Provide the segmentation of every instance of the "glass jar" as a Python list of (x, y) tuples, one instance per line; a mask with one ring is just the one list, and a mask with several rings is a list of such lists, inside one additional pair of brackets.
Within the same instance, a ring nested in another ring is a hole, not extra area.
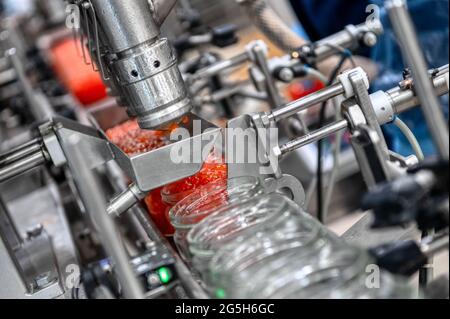
[[(408, 282), (405, 278), (395, 276), (387, 272), (381, 271), (376, 279), (369, 278), (370, 272), (362, 273), (353, 280), (347, 282), (330, 290), (325, 290), (314, 297), (318, 299), (415, 299), (419, 298), (417, 292)], [(290, 298), (298, 298), (297, 293)], [(372, 281), (377, 280), (376, 284)]]
[(188, 234), (188, 244), (194, 267), (205, 280), (209, 263), (217, 251), (221, 248), (242, 236), (254, 234), (258, 231), (258, 228), (265, 224), (275, 224), (282, 220), (290, 217), (292, 213), (296, 212), (297, 206), (285, 197), (279, 194), (272, 194), (268, 195), (262, 195), (244, 203), (239, 203), (224, 210), (219, 213), (213, 214), (194, 227)]
[(239, 273), (236, 279), (246, 284), (234, 286), (230, 291), (229, 296), (236, 298), (279, 299), (303, 299), (307, 298), (322, 299), (348, 299), (365, 298), (369, 299), (414, 298), (414, 291), (406, 282), (381, 271), (379, 273), (379, 277), (373, 277), (380, 281), (371, 287), (369, 275), (373, 274), (367, 266), (372, 265), (372, 260), (365, 251), (347, 245), (343, 242), (334, 242), (329, 245), (325, 245), (317, 251), (310, 250), (305, 253), (304, 249), (299, 248), (264, 264), (263, 267), (247, 269)]
[(273, 261), (283, 257), (287, 254), (294, 251), (298, 258), (309, 253), (315, 252), (332, 243), (340, 242), (334, 234), (328, 233), (324, 227), (309, 215), (294, 207), (291, 218), (279, 219), (276, 223), (267, 223), (254, 234), (248, 237), (242, 236), (231, 243), (221, 248), (214, 256), (209, 264), (207, 275), (206, 283), (212, 296), (221, 298), (233, 295), (232, 290), (239, 290), (239, 286), (243, 283), (239, 275), (246, 272), (251, 273)]
[[(136, 119), (132, 120), (129, 120), (106, 131), (107, 138), (129, 156), (133, 156), (160, 148), (168, 144), (169, 140), (167, 136), (164, 132), (140, 129)], [(157, 227), (163, 234), (169, 234), (173, 231), (172, 227), (165, 217), (165, 213), (167, 208), (161, 197), (161, 192), (162, 188), (158, 188), (147, 195), (144, 201), (147, 207), (147, 211)]]
[(238, 177), (227, 180), (220, 179), (197, 189), (189, 195), (177, 203), (169, 212), (169, 216), (171, 223), (175, 229), (174, 240), (183, 258), (187, 261), (191, 258), (187, 244), (187, 234), (194, 226), (210, 215), (221, 211), (228, 208), (237, 203), (243, 203), (255, 197), (265, 193), (264, 189), (257, 177)]
[(227, 169), (227, 165), (223, 162), (223, 158), (212, 153), (211, 153), (205, 162), (201, 170), (197, 174), (165, 186), (161, 191), (161, 199), (165, 207), (165, 216), (166, 222), (171, 226), (171, 236), (176, 230), (172, 227), (169, 215), (171, 209), (179, 202), (190, 195), (197, 189), (214, 182), (219, 181), (226, 181), (228, 173)]
[(337, 289), (335, 288), (358, 277), (364, 270), (369, 261), (368, 255), (361, 251), (343, 244), (337, 246), (333, 245), (325, 247), (318, 252), (300, 256), (293, 252), (281, 258), (276, 262), (252, 274), (249, 273), (241, 274), (245, 278), (251, 276), (253, 284), (248, 286), (242, 293), (249, 298), (260, 298), (275, 299), (279, 298), (292, 299), (314, 298), (316, 295), (328, 290)]
[[(198, 188), (218, 180), (227, 180), (227, 166), (224, 162), (223, 156), (219, 154), (215, 149), (209, 155), (200, 171), (196, 174), (152, 191), (147, 195), (144, 201), (150, 216), (160, 231), (166, 236), (173, 236), (174, 230), (171, 224), (168, 215), (171, 208)], [(143, 130), (139, 126), (136, 119), (125, 122), (106, 131), (107, 138), (129, 156), (133, 156), (154, 150), (167, 145), (169, 142), (169, 136), (172, 129), (177, 129), (177, 124), (164, 131)], [(184, 122), (187, 118), (182, 119)]]

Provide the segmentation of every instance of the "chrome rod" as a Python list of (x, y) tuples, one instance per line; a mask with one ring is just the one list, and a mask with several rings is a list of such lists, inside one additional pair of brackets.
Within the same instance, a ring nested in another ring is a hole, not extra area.
[(22, 174), (46, 163), (46, 157), (42, 151), (39, 151), (28, 155), (13, 162), (11, 162), (5, 166), (0, 168), (0, 183), (17, 176)]
[(207, 79), (217, 75), (225, 70), (238, 66), (248, 61), (249, 61), (249, 55), (245, 52), (229, 59), (222, 61), (216, 63), (210, 66), (201, 69), (189, 78), (189, 80), (191, 83), (198, 80)]
[(344, 89), (341, 83), (337, 83), (326, 88), (309, 95), (305, 97), (292, 102), (287, 104), (272, 111), (269, 115), (269, 119), (277, 122), (283, 119), (287, 118), (296, 114), (313, 106), (327, 101), (331, 99), (344, 93)]
[(21, 159), (29, 155), (37, 152), (41, 150), (41, 143), (39, 139), (35, 139), (20, 146), (6, 153), (2, 154), (0, 154), (0, 167), (4, 166)]
[(342, 120), (326, 126), (322, 128), (301, 137), (297, 139), (291, 141), (281, 146), (280, 149), (282, 155), (291, 152), (304, 146), (318, 141), (329, 136), (347, 128), (348, 124), (347, 120)]
[[(400, 114), (420, 104), (420, 100), (416, 95), (413, 89), (404, 90), (399, 87), (396, 87), (386, 92), (390, 99), (394, 107), (397, 114)], [(448, 81), (448, 67), (446, 72), (434, 78), (433, 81), (435, 93), (438, 97), (449, 93)]]

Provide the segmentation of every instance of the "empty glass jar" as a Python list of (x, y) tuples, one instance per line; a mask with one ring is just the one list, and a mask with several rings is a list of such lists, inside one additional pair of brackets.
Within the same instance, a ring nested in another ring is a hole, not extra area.
[(290, 253), (295, 253), (297, 259), (312, 253), (316, 253), (330, 245), (338, 246), (341, 242), (335, 235), (327, 232), (325, 228), (310, 216), (302, 212), (290, 202), (291, 213), (285, 218), (281, 218), (273, 223), (266, 223), (259, 228), (257, 232), (247, 237), (242, 235), (227, 245), (219, 249), (210, 262), (206, 281), (213, 296), (218, 297), (231, 296), (235, 295), (234, 291), (240, 292), (242, 284), (249, 285), (247, 280), (242, 281), (241, 274), (251, 274), (260, 268), (264, 268), (272, 262), (284, 257)]
[(197, 189), (191, 194), (179, 202), (170, 210), (169, 215), (170, 220), (175, 229), (174, 240), (183, 258), (187, 261), (191, 258), (187, 244), (187, 234), (193, 227), (211, 214), (218, 213), (234, 205), (238, 205), (260, 195), (265, 193), (264, 189), (257, 177), (238, 177), (227, 180), (219, 180), (204, 186)]
[(371, 259), (365, 251), (345, 245), (339, 247), (333, 246), (325, 247), (318, 253), (310, 253), (306, 255), (299, 255), (293, 252), (275, 261), (252, 273), (241, 273), (240, 276), (250, 283), (240, 290), (233, 293), (236, 298), (300, 299), (310, 298), (319, 299), (345, 299), (368, 298), (373, 299), (414, 298), (414, 291), (407, 283), (373, 267)]
[(203, 280), (212, 297), (221, 298), (267, 299), (310, 298), (413, 298), (413, 290), (400, 280), (380, 271), (374, 278), (380, 282), (370, 286), (370, 274), (367, 270), (372, 261), (366, 252), (348, 245), (314, 219), (306, 214), (294, 203), (285, 197), (277, 194), (271, 194), (258, 197), (245, 203), (232, 206), (218, 214), (211, 215), (193, 228), (188, 235), (189, 248), (193, 256), (193, 265)]
[(206, 219), (194, 227), (188, 234), (188, 243), (190, 251), (193, 257), (193, 266), (201, 275), (205, 280), (207, 277), (207, 271), (210, 261), (220, 248), (242, 237), (248, 237), (253, 235), (258, 232), (258, 228), (270, 225), (276, 225), (286, 220), (293, 214), (297, 214), (298, 210), (297, 206), (285, 197), (279, 194), (271, 194), (269, 195), (262, 195), (244, 203), (238, 204), (220, 212), (210, 216)]

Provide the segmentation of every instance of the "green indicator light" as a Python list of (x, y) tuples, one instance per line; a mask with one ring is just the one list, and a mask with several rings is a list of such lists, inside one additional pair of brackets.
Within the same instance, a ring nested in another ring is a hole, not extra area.
[(163, 284), (167, 284), (172, 278), (172, 273), (169, 268), (165, 267), (162, 267), (158, 269), (158, 272), (159, 278)]
[(172, 273), (170, 269), (166, 267), (161, 267), (163, 268), (158, 269), (158, 271), (157, 271), (161, 281), (164, 284), (166, 284), (170, 282), (172, 278)]
[(163, 267), (159, 269), (158, 272), (160, 279), (163, 284), (167, 284), (172, 278), (172, 274), (170, 269), (166, 267)]
[(226, 293), (224, 289), (220, 289), (216, 290), (216, 298), (221, 299), (225, 299), (226, 297)]

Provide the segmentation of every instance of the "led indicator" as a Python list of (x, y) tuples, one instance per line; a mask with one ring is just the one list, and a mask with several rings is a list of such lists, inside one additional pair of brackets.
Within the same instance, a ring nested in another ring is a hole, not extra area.
[(226, 298), (226, 294), (224, 289), (220, 289), (216, 290), (216, 298), (220, 299), (224, 299)]
[(166, 284), (171, 281), (172, 277), (172, 274), (169, 268), (165, 267), (161, 267), (163, 268), (158, 269), (158, 274), (162, 283), (165, 284)]

